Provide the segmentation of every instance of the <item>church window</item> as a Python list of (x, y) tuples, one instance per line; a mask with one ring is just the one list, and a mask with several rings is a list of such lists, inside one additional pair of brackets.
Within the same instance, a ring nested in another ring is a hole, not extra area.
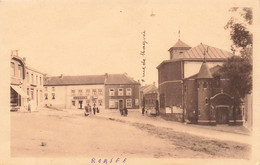
[(203, 84), (203, 88), (207, 88), (207, 84), (208, 86), (207, 82), (204, 82)]

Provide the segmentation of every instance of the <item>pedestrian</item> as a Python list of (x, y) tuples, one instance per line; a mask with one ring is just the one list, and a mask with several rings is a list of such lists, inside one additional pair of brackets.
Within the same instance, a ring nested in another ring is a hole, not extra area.
[(88, 109), (90, 114), (92, 114), (92, 109), (90, 105), (89, 104), (89, 108)]
[(95, 115), (96, 110), (95, 103), (93, 106), (93, 114)]
[(128, 110), (129, 109), (125, 108), (125, 113), (126, 117), (128, 114)]
[(30, 99), (28, 99), (28, 110), (31, 114), (31, 108)]
[(142, 110), (142, 114), (144, 117), (145, 108), (143, 106)]
[(86, 116), (90, 115), (88, 113), (88, 106), (85, 106), (85, 110), (84, 115)]
[(121, 116), (123, 116), (123, 110), (124, 109), (120, 108), (119, 109)]
[(97, 113), (99, 113), (99, 108), (97, 106)]

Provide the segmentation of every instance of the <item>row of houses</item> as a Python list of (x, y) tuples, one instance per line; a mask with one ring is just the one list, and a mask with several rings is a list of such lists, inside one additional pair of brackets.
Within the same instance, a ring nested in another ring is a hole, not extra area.
[(49, 76), (32, 68), (26, 63), (26, 59), (19, 57), (16, 51), (12, 51), (11, 58), (11, 81), (10, 92), (11, 90), (10, 100), (12, 109), (18, 108), (22, 110), (27, 110), (29, 102), (32, 110), (36, 110), (44, 106), (66, 109), (82, 109), (85, 105), (97, 106), (103, 109), (133, 108), (135, 109), (139, 108), (139, 91), (140, 83), (126, 74), (128, 73), (120, 74), (89, 75), (77, 76)]

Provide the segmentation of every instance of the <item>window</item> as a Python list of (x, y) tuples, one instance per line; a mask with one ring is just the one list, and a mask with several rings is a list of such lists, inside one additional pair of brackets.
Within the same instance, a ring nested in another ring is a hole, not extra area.
[(29, 88), (27, 88), (27, 94), (29, 97)]
[(83, 91), (80, 89), (79, 88), (78, 93), (80, 96), (83, 94)]
[(34, 84), (34, 78), (32, 73), (31, 76), (31, 84)]
[(31, 100), (34, 100), (34, 89), (31, 89)]
[(101, 95), (103, 94), (102, 89), (98, 89), (98, 94)]
[(72, 101), (72, 106), (75, 106), (75, 101)]
[(52, 91), (55, 91), (55, 87), (52, 87)]
[(11, 66), (11, 76), (13, 76), (14, 78), (15, 74), (15, 65), (12, 61)]
[(89, 96), (90, 94), (90, 89), (86, 89), (86, 95)]
[(131, 96), (132, 94), (132, 89), (130, 88), (126, 88), (126, 94), (127, 96)]
[(132, 108), (132, 99), (126, 99), (126, 108)]
[(109, 102), (109, 108), (115, 108), (116, 106), (116, 101), (114, 99), (110, 99)]
[(71, 95), (74, 96), (75, 94), (75, 90), (71, 90)]
[(207, 88), (207, 82), (204, 82), (203, 84), (203, 88)]
[(39, 77), (40, 85), (42, 85), (42, 79), (43, 78)]
[(118, 96), (123, 96), (124, 95), (123, 88), (119, 88), (118, 91)]
[(115, 96), (115, 93), (114, 88), (110, 88), (109, 91), (109, 96)]
[(45, 93), (45, 100), (48, 100), (48, 95), (49, 94)]
[(52, 93), (52, 98), (54, 101), (55, 97), (55, 93)]
[(139, 99), (135, 99), (135, 105), (138, 106), (139, 104)]
[(36, 76), (36, 84), (38, 84), (38, 76)]
[(209, 102), (208, 98), (205, 98), (205, 103), (208, 104)]
[(98, 105), (101, 106), (102, 106), (102, 104), (103, 100), (101, 99), (98, 100)]
[(29, 73), (28, 72), (26, 73), (27, 83), (29, 83)]
[(19, 63), (18, 65), (18, 77), (21, 78), (22, 78), (22, 67)]
[(97, 95), (97, 93), (96, 89), (92, 89), (92, 95)]

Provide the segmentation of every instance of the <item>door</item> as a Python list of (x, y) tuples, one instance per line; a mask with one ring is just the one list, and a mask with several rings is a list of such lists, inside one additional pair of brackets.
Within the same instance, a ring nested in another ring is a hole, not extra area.
[(79, 101), (79, 109), (82, 109), (82, 105), (83, 101)]
[(123, 109), (124, 107), (124, 105), (123, 100), (119, 100), (119, 109)]
[(216, 120), (217, 124), (228, 124), (228, 107), (217, 107), (216, 112)]

